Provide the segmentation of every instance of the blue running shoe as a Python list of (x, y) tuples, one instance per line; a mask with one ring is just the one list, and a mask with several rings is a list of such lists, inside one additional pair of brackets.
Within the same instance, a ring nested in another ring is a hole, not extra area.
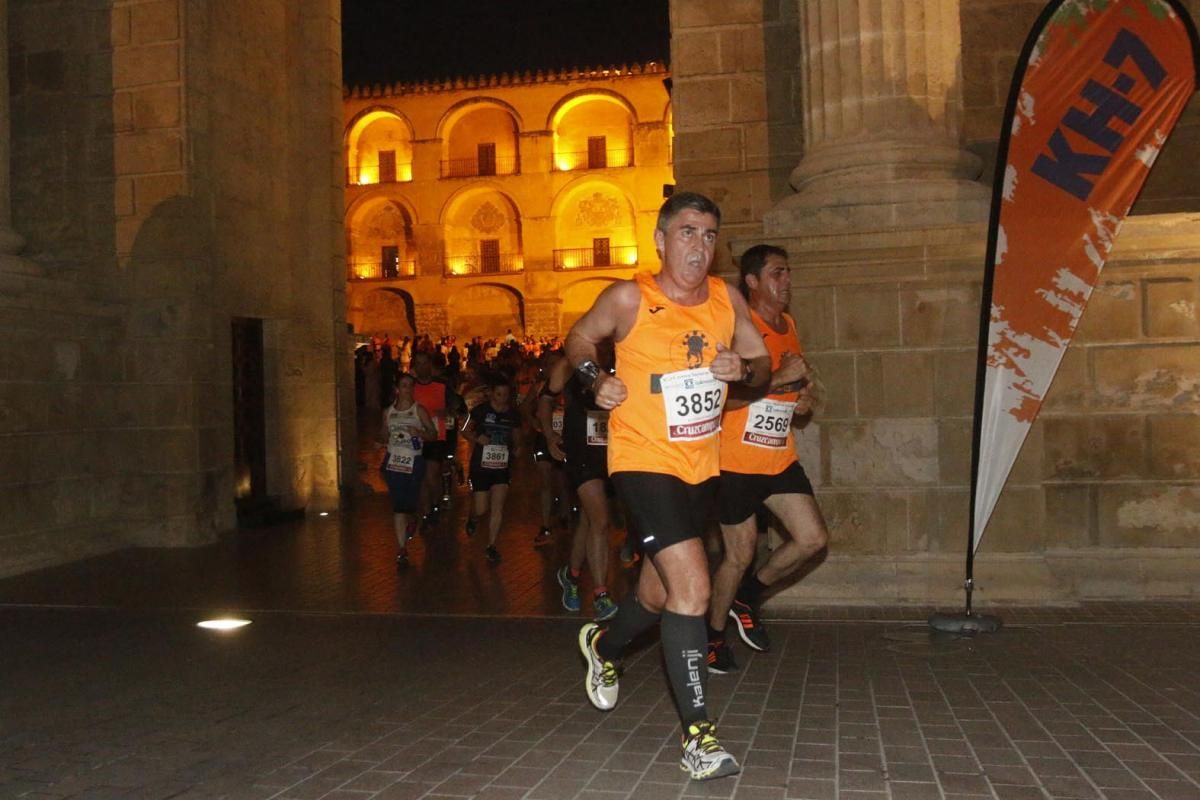
[(618, 606), (610, 597), (607, 592), (602, 592), (593, 597), (593, 618), (598, 622), (610, 619), (616, 615), (618, 611)]
[(557, 571), (557, 578), (559, 583), (563, 590), (561, 603), (567, 611), (578, 612), (581, 608), (581, 604), (578, 583), (570, 577), (569, 568), (564, 565)]

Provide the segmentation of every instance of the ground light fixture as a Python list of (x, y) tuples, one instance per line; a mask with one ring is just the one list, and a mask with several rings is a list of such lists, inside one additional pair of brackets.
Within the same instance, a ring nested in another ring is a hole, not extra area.
[(212, 631), (225, 632), (236, 630), (251, 624), (251, 620), (232, 617), (221, 617), (217, 618), (207, 619), (197, 623), (197, 627)]

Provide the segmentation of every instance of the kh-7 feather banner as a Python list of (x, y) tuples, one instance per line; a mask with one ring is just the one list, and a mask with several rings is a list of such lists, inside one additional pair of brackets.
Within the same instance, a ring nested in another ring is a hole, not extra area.
[(1184, 8), (1174, 0), (1055, 0), (1043, 12), (1028, 39), (1017, 66), (1001, 136), (985, 272), (976, 393), (968, 580), (973, 557), (1004, 485), (1111, 250), (1120, 227), (1158, 154), (1196, 87), (1196, 32)]

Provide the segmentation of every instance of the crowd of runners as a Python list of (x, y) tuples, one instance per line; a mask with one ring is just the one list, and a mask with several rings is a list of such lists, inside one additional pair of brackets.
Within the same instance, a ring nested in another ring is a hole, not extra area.
[[(585, 689), (592, 706), (607, 712), (619, 701), (619, 657), (636, 636), (657, 626), (669, 684), (683, 727), (681, 767), (696, 781), (736, 774), (741, 767), (721, 744), (706, 704), (707, 676), (737, 670), (726, 627), (757, 652), (771, 647), (758, 610), (765, 591), (787, 578), (827, 545), (828, 534), (808, 479), (796, 458), (792, 429), (807, 423), (819, 394), (789, 313), (791, 281), (786, 251), (769, 245), (752, 247), (741, 256), (737, 288), (709, 274), (719, 231), (720, 209), (704, 195), (676, 192), (661, 207), (654, 236), (662, 270), (610, 285), (572, 329), (561, 347), (550, 341), (533, 352), (513, 337), (498, 348), (492, 361), (435, 377), (433, 354), (422, 348), (396, 381), (392, 401), (382, 412), (383, 472), (392, 502), (400, 568), (407, 564), (407, 542), (424, 526), (435, 525), (458, 475), (468, 482), (472, 501), (464, 533), (482, 540), (487, 559), (496, 563), (515, 459), (533, 457), (540, 486), (541, 528), (529, 546), (552, 542), (555, 521), (575, 518), (569, 556), (556, 573), (566, 610), (581, 611), (580, 583), (585, 567), (590, 579), (592, 621), (580, 628), (577, 643), (586, 663)], [(641, 558), (641, 570), (627, 595), (618, 601), (608, 593), (614, 508), (626, 522), (625, 564)], [(761, 519), (767, 514), (775, 519), (784, 539), (760, 564), (754, 564)], [(455, 460), (458, 434), (470, 445), (465, 475)], [(704, 541), (710, 533), (723, 544), (714, 565)]]

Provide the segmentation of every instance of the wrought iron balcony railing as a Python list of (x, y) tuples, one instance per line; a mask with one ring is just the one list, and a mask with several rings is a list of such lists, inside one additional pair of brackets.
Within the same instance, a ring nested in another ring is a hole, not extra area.
[(349, 262), (350, 280), (387, 280), (412, 278), (416, 276), (416, 260), (410, 260), (386, 262), (379, 259), (361, 258), (351, 258)]
[(638, 249), (636, 245), (618, 246), (608, 248), (607, 257), (603, 250), (592, 247), (565, 249), (554, 249), (553, 254), (554, 270), (566, 270), (592, 268), (603, 268), (633, 266), (638, 264)]
[(523, 271), (524, 265), (523, 255), (519, 253), (502, 253), (493, 255), (483, 255), (477, 254), (458, 256), (446, 256), (443, 262), (443, 272), (445, 276), (459, 276), (518, 272)]
[(601, 152), (591, 151), (569, 152), (555, 152), (553, 162), (555, 171), (570, 171), (594, 169), (617, 168), (632, 166), (633, 162), (633, 149), (608, 149)]
[(346, 185), (350, 186), (400, 182), (411, 182), (413, 178), (412, 163), (392, 163), (374, 161), (376, 162), (364, 162), (346, 167)]
[(516, 156), (510, 157), (498, 157), (493, 159), (466, 158), (445, 160), (441, 161), (441, 178), (448, 178), (513, 175), (519, 173), (519, 164)]

